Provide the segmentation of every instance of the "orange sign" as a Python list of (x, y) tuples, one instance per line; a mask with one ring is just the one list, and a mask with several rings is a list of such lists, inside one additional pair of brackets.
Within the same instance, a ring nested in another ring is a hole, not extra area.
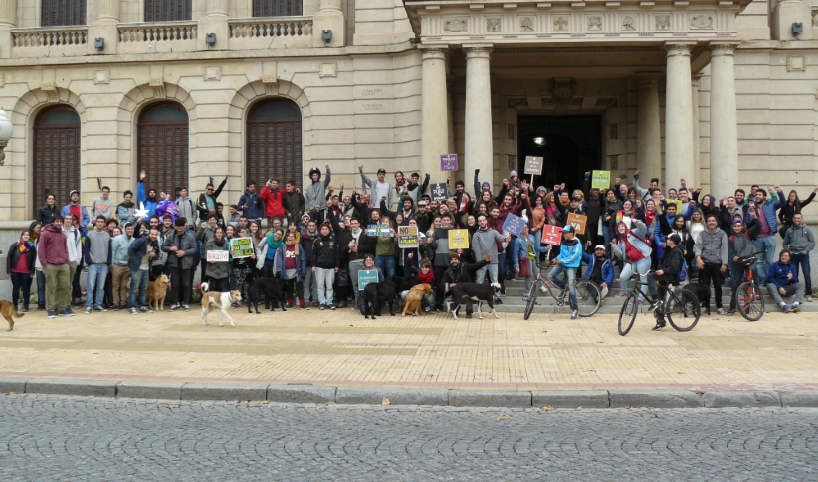
[(587, 221), (587, 216), (577, 214), (569, 213), (567, 220), (567, 223), (573, 227), (578, 234), (585, 234), (586, 225)]

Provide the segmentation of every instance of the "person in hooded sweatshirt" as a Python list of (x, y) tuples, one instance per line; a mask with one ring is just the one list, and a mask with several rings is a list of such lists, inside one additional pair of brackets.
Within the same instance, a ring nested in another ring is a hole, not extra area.
[(329, 168), (328, 163), (324, 163), (325, 167), (325, 175), (323, 181), (321, 179), (321, 174), (319, 169), (314, 167), (310, 169), (309, 176), (311, 184), (304, 189), (305, 207), (307, 212), (318, 214), (316, 218), (320, 223), (324, 218), (322, 215), (326, 208), (325, 193), (331, 179), (331, 172)]
[(41, 234), (38, 245), (38, 256), (46, 278), (46, 306), (48, 318), (54, 318), (58, 315), (63, 316), (73, 316), (73, 312), (70, 308), (70, 292), (71, 288), (70, 267), (67, 238), (62, 229), (63, 225), (63, 217), (59, 215), (53, 218), (52, 223), (43, 228)]
[[(770, 295), (780, 307), (784, 313), (796, 312), (800, 311), (799, 305), (802, 301), (803, 285), (799, 282), (797, 270), (794, 265), (790, 263), (791, 255), (790, 251), (782, 249), (779, 255), (779, 260), (773, 263), (770, 267), (766, 279), (768, 291)], [(791, 296), (796, 295), (791, 308), (783, 301), (782, 296)]]
[(80, 196), (78, 190), (72, 190), (70, 194), (70, 203), (63, 208), (61, 214), (64, 217), (71, 213), (79, 219), (79, 223), (76, 227), (81, 230), (87, 227), (90, 222), (90, 217), (86, 207), (80, 204)]
[(556, 277), (564, 271), (565, 272), (568, 284), (568, 288), (572, 313), (571, 320), (578, 319), (578, 304), (576, 286), (576, 280), (577, 270), (580, 264), (582, 257), (583, 248), (576, 236), (575, 229), (569, 224), (564, 226), (562, 230), (564, 238), (561, 245), (561, 249), (559, 255), (552, 260), (551, 264), (558, 265), (550, 271), (547, 276), (548, 280), (565, 290), (565, 284)]
[(476, 283), (483, 283), (487, 270), (490, 277), (491, 283), (499, 283), (498, 276), (499, 259), (498, 250), (498, 243), (508, 242), (512, 237), (506, 236), (488, 226), (488, 217), (484, 214), (480, 214), (477, 219), (479, 228), (472, 237), (471, 244), (475, 259), (480, 260), (486, 259), (490, 256), (492, 261), (487, 265), (476, 272)]
[(757, 221), (757, 217), (751, 220), (745, 225), (740, 214), (733, 221), (731, 234), (728, 237), (728, 258), (732, 261), (731, 274), (731, 296), (730, 303), (727, 315), (732, 316), (736, 311), (737, 299), (736, 297), (738, 285), (744, 282), (745, 275), (748, 268), (745, 264), (739, 262), (742, 258), (746, 258), (752, 256), (754, 252), (753, 240), (761, 229), (761, 224)]
[(319, 309), (336, 309), (332, 303), (333, 297), (333, 285), (334, 279), (339, 267), (339, 263), (338, 244), (335, 239), (331, 234), (331, 224), (328, 222), (324, 222), (319, 230), (320, 236), (313, 242), (312, 251), (312, 266), (311, 270), (315, 273), (318, 287)]
[(245, 193), (240, 198), (238, 205), (239, 211), (241, 212), (247, 217), (248, 221), (261, 220), (264, 216), (264, 204), (260, 196), (256, 192), (256, 182), (252, 180), (247, 182)]
[(144, 209), (148, 210), (148, 218), (156, 214), (156, 210), (159, 204), (159, 200), (156, 194), (156, 190), (152, 188), (148, 190), (147, 197), (145, 194), (145, 185), (144, 180), (146, 176), (145, 170), (140, 171), (140, 179), (137, 185), (137, 197), (139, 202), (143, 204)]

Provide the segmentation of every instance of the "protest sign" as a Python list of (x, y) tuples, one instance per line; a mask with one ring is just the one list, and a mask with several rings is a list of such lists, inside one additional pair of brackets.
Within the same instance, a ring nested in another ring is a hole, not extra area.
[(529, 156), (525, 156), (524, 174), (540, 175), (542, 171), (543, 163), (543, 157)]
[(604, 190), (610, 188), (611, 175), (611, 171), (596, 171), (596, 170), (592, 172), (592, 181), (591, 185), (592, 189), (600, 189)]
[(447, 185), (444, 181), (444, 183), (435, 183), (430, 185), (431, 189), (431, 196), (433, 201), (445, 201), (448, 197), (448, 192)]
[(448, 230), (449, 250), (461, 249), (465, 249), (469, 248), (469, 236), (468, 238), (469, 231), (466, 229), (462, 229), (458, 230)]
[(441, 171), (458, 171), (458, 158), (457, 154), (446, 154), (440, 156), (441, 164)]
[(375, 224), (377, 225), (369, 225), (367, 228), (367, 235), (371, 237), (389, 237), (391, 233), (389, 225)]
[(503, 226), (503, 230), (508, 233), (512, 234), (516, 236), (520, 236), (526, 221), (513, 214), (509, 214)]
[(574, 228), (578, 234), (584, 234), (586, 229), (587, 217), (588, 216), (571, 213), (569, 213), (567, 220), (568, 224), (574, 227)]
[(230, 255), (229, 251), (223, 250), (209, 250), (207, 253), (207, 261), (217, 261), (215, 262), (229, 261), (229, 257)]
[(370, 283), (378, 283), (378, 272), (376, 268), (372, 270), (362, 270), (358, 271), (358, 280), (359, 290), (364, 290), (365, 286)]
[(562, 235), (562, 228), (557, 226), (546, 225), (543, 227), (542, 244), (551, 245), (561, 245)]
[(682, 201), (681, 203), (681, 201), (677, 199), (678, 200), (666, 200), (667, 204), (667, 206), (674, 205), (676, 206), (676, 213), (677, 215), (682, 214), (686, 214), (681, 212)]
[(398, 226), (399, 242), (399, 248), (418, 248), (418, 226)]
[(235, 238), (230, 240), (234, 258), (243, 258), (252, 256), (255, 252), (253, 241), (251, 238)]

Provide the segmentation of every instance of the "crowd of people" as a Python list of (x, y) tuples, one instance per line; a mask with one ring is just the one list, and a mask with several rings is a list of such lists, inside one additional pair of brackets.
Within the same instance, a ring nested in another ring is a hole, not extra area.
[[(196, 270), (212, 291), (237, 290), (246, 294), (249, 273), (279, 280), (289, 307), (328, 309), (361, 307), (359, 271), (377, 269), (378, 279), (395, 278), (403, 295), (415, 284), (429, 283), (435, 291), (422, 301), (426, 312), (443, 311), (448, 289), (457, 283), (489, 281), (500, 285), (497, 302), (502, 303), (506, 280), (523, 279), (528, 291), (542, 263), (554, 264), (548, 279), (561, 285), (560, 273), (569, 286), (574, 319), (577, 315), (576, 278), (593, 280), (607, 297), (618, 271), (620, 296), (625, 296), (629, 278), (655, 270), (648, 278), (652, 306), (657, 306), (669, 283), (678, 280), (682, 271), (715, 288), (718, 313), (724, 314), (721, 296), (723, 281), (729, 279), (733, 289), (743, 280), (745, 265), (735, 261), (758, 252), (757, 277), (785, 312), (799, 311), (799, 303), (812, 300), (809, 253), (815, 246), (814, 236), (800, 211), (815, 198), (818, 187), (802, 202), (794, 189), (786, 196), (778, 187), (738, 189), (723, 200), (686, 186), (685, 180), (663, 192), (654, 178), (647, 188), (640, 187), (638, 170), (630, 187), (617, 178), (609, 189), (592, 189), (588, 172), (583, 185), (569, 191), (564, 184), (535, 187), (512, 171), (496, 194), (475, 170), (473, 192), (467, 192), (465, 182), (446, 179), (445, 199), (427, 193), (431, 175), (395, 173), (392, 180), (382, 168), (371, 179), (358, 167), (362, 189), (333, 190), (328, 163), (324, 172), (312, 167), (307, 186), (272, 178), (261, 187), (252, 179), (235, 205), (218, 202), (228, 177), (217, 186), (211, 184), (194, 200), (184, 187), (177, 197), (145, 187), (145, 172), (140, 172), (135, 201), (130, 190), (117, 205), (106, 186), (90, 206), (81, 205), (78, 191), (71, 191), (69, 204), (61, 208), (50, 194), (31, 226), (10, 249), (6, 266), (13, 282), (13, 298), (20, 311), (28, 311), (32, 281), (37, 279), (37, 310), (45, 310), (50, 318), (73, 315), (72, 306), (84, 306), (86, 311), (128, 310), (132, 314), (150, 311), (146, 298), (147, 284), (164, 274), (170, 279), (170, 311), (190, 310)], [(560, 227), (564, 238), (558, 246), (543, 244), (544, 226)], [(450, 248), (449, 230), (468, 230), (468, 248)], [(404, 225), (417, 227), (417, 245), (406, 247), (400, 242)], [(520, 235), (504, 231), (504, 224), (511, 214), (525, 221)], [(251, 239), (252, 254), (239, 257), (233, 239)], [(587, 216), (583, 234), (567, 222), (570, 214)], [(83, 305), (79, 273), (87, 271), (87, 298)], [(781, 253), (775, 262), (776, 236), (781, 237)], [(726, 315), (734, 314), (737, 302), (733, 295)], [(789, 307), (781, 297), (793, 295), (796, 299)]]

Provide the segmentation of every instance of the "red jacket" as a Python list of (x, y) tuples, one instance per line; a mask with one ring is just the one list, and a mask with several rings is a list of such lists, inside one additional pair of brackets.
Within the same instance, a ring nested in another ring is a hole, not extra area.
[(286, 192), (284, 189), (279, 189), (274, 192), (274, 191), (265, 186), (260, 193), (259, 196), (265, 203), (265, 216), (269, 218), (272, 217), (285, 217), (285, 210), (283, 206), (283, 197)]
[(44, 271), (48, 265), (60, 266), (68, 263), (69, 259), (67, 247), (67, 238), (60, 228), (59, 231), (52, 223), (43, 228), (39, 240), (38, 251), (37, 249), (39, 259)]

